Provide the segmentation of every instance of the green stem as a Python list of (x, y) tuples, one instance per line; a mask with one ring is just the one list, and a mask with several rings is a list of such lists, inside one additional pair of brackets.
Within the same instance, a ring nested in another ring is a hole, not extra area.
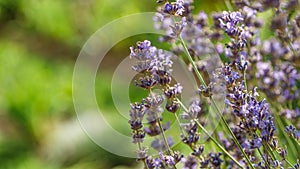
[(295, 167), (289, 160), (285, 159), (285, 160), (290, 167), (295, 168)]
[(233, 140), (240, 150), (244, 156), (247, 162), (250, 166), (253, 169), (254, 169), (254, 168), (249, 158), (241, 146), (232, 130), (230, 129), (229, 125), (223, 116), (215, 101), (212, 97), (210, 97), (212, 101), (213, 104), (217, 110), (217, 112), (219, 115), (222, 121), (225, 125), (226, 128), (230, 134), (232, 136)]
[[(165, 146), (167, 147), (168, 155), (172, 155), (172, 151), (167, 141), (164, 131), (160, 122), (160, 120), (157, 116), (156, 114), (157, 122), (158, 120), (159, 127), (161, 131), (162, 136), (164, 141)], [(176, 166), (176, 165), (172, 166), (175, 168), (173, 169), (177, 169)]]
[[(149, 169), (147, 164), (146, 163), (145, 159), (142, 160), (146, 169)], [(141, 144), (142, 143), (138, 142), (138, 147), (140, 151), (142, 149)]]
[[(288, 137), (285, 132), (282, 133), (282, 134), (287, 141), (292, 154), (293, 154), (293, 157), (297, 157), (298, 156), (297, 149), (297, 148), (293, 142), (292, 143), (291, 137)], [(279, 126), (279, 131), (283, 132), (285, 128), (285, 126), (282, 120), (284, 120), (276, 113), (274, 113), (274, 118), (276, 121), (278, 128)], [(279, 107), (278, 105), (274, 111), (277, 112), (282, 111), (284, 109), (283, 106), (279, 105)], [(300, 146), (300, 143), (299, 142), (295, 140), (298, 145)], [(279, 104), (273, 103), (271, 104), (276, 105), (277, 105)], [(291, 107), (287, 107), (290, 108), (291, 110)]]
[(269, 164), (267, 159), (265, 159), (262, 153), (259, 148), (257, 148), (260, 155), (265, 162), (269, 168), (271, 168)]
[(204, 132), (207, 136), (209, 136), (210, 139), (214, 142), (217, 147), (221, 149), (221, 151), (222, 151), (232, 160), (241, 168), (243, 168), (243, 166), (232, 156), (231, 155), (221, 144), (220, 146), (220, 142), (219, 144), (216, 139), (210, 136), (209, 132), (198, 122), (200, 121), (195, 120), (194, 121)]
[[(244, 71), (243, 69), (243, 78), (246, 91), (247, 93), (248, 89), (247, 85), (246, 72), (246, 67)], [(240, 61), (242, 64), (242, 55), (240, 55)]]
[(269, 145), (270, 144), (263, 144), (263, 145), (265, 149), (268, 153), (272, 159), (272, 160), (276, 160), (276, 157), (274, 153)]
[(248, 90), (247, 84), (246, 73), (246, 68), (243, 73), (244, 81), (244, 83), (245, 87), (247, 93)]
[[(290, 137), (287, 136), (286, 133), (283, 133), (284, 138), (286, 139), (289, 145), (289, 146), (293, 146), (291, 149), (291, 151), (294, 157), (296, 157), (298, 155), (297, 150), (295, 146), (291, 140)], [(284, 131), (285, 128), (283, 122), (282, 123), (282, 118), (280, 118), (275, 112), (274, 114), (275, 118), (278, 125), (280, 131)]]
[(296, 53), (296, 52), (290, 39), (289, 39), (287, 40), (286, 40), (290, 49), (293, 53), (296, 57), (297, 56)]
[[(212, 97), (210, 97), (212, 101), (213, 104), (217, 110), (217, 112), (220, 117), (222, 121), (225, 125), (226, 128), (232, 137), (235, 143), (238, 147), (244, 156), (247, 162), (250, 166), (253, 169), (255, 169), (254, 168), (250, 160), (245, 152), (242, 148), (240, 144), (232, 131), (229, 126), (227, 122), (223, 116), (221, 112), (216, 104), (216, 103)], [(187, 55), (188, 59), (192, 65), (193, 68), (198, 78), (205, 87), (207, 87), (207, 86), (202, 76), (198, 70), (196, 65), (192, 58), (184, 41), (182, 37), (180, 36), (179, 35), (180, 42), (182, 45), (184, 49), (184, 53)]]
[[(176, 113), (174, 113), (174, 115), (176, 119), (176, 121), (180, 129), (182, 134), (185, 136), (186, 132), (184, 131), (182, 127), (179, 119)], [(192, 146), (189, 145), (188, 147), (193, 151), (195, 150), (193, 149)], [(200, 156), (197, 157), (201, 160)]]
[(149, 168), (145, 160), (143, 160), (144, 166), (145, 164), (146, 169), (150, 169)]
[[(164, 143), (167, 149), (168, 155), (172, 155), (172, 151), (167, 141), (166, 136), (163, 129), (162, 125), (160, 121), (160, 118), (159, 118), (157, 113), (155, 113), (156, 119), (160, 129), (161, 134), (163, 138)], [(149, 92), (152, 96), (152, 92), (151, 89), (149, 89)], [(177, 169), (175, 165), (174, 166), (173, 165), (174, 169)]]
[(179, 36), (180, 42), (182, 45), (184, 49), (184, 53), (187, 55), (188, 59), (192, 66), (196, 74), (196, 75), (201, 82), (203, 86), (204, 85), (206, 88), (207, 86), (204, 80), (197, 67), (195, 63), (192, 58), (192, 56), (191, 56), (185, 43), (181, 36)]
[(294, 141), (299, 145), (297, 146), (300, 146), (300, 142), (298, 142), (298, 140), (294, 138), (293, 137)]
[(229, 1), (227, 0), (225, 0), (225, 4), (227, 8), (229, 11), (233, 11), (233, 9)]
[(168, 144), (164, 131), (161, 124), (160, 120), (157, 115), (156, 113), (156, 118), (161, 132), (165, 145), (167, 149), (169, 155), (172, 155), (171, 150)]
[[(201, 130), (213, 141), (217, 147), (221, 149), (221, 151), (223, 151), (232, 161), (233, 159), (233, 162), (237, 164), (240, 168), (244, 168), (229, 152), (219, 143), (218, 142), (215, 138), (212, 137), (209, 133), (201, 124), (197, 119), (192, 120), (198, 125), (198, 128), (199, 126)], [(184, 110), (184, 111), (188, 112), (188, 110), (182, 102), (178, 99), (177, 99), (179, 103)]]
[(185, 134), (185, 132), (182, 127), (178, 117), (176, 113), (174, 113), (174, 115), (176, 119), (177, 122), (182, 134)]
[[(287, 159), (282, 159), (285, 161), (286, 161), (287, 164), (291, 167), (296, 169), (291, 162)], [(279, 153), (276, 149), (276, 152), (279, 156)]]

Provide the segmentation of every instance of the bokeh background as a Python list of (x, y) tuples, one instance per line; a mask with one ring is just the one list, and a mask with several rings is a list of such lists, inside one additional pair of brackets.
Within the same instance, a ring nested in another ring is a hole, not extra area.
[[(154, 0), (28, 0), (0, 0), (0, 169), (58, 169), (63, 168), (74, 169), (89, 168), (87, 169), (130, 168), (137, 165), (135, 159), (119, 157), (104, 150), (92, 142), (82, 130), (76, 117), (72, 100), (72, 74), (76, 59), (83, 45), (95, 31), (115, 19), (131, 14), (143, 12), (155, 11), (157, 5)], [(150, 39), (155, 42), (158, 37), (150, 35), (139, 35), (124, 40), (111, 49), (99, 67), (100, 76), (96, 80), (96, 89), (97, 101), (111, 125), (118, 130), (129, 135), (130, 131), (126, 119), (114, 118), (117, 114), (110, 93), (110, 84), (112, 73), (119, 62), (129, 54), (129, 46), (133, 45), (137, 40)], [(196, 0), (196, 11), (203, 10), (207, 12), (226, 9), (223, 1), (217, 0)], [(132, 101), (144, 94), (141, 90), (140, 92), (132, 92)]]

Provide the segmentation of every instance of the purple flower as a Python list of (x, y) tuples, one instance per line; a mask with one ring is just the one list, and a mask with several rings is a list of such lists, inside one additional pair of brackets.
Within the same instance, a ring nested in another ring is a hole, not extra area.
[[(299, 36), (299, 25), (300, 17), (294, 11), (299, 2), (295, 0), (289, 0), (285, 3), (278, 0), (238, 0), (233, 3), (238, 5), (239, 11), (231, 12), (224, 11), (221, 15), (216, 14), (213, 19), (214, 23), (208, 22), (207, 14), (203, 12), (194, 15), (190, 5), (194, 0), (175, 0), (177, 1), (157, 0), (164, 3), (158, 8), (159, 11), (154, 18), (156, 28), (167, 32), (158, 40), (171, 43), (170, 52), (166, 52), (151, 45), (151, 42), (147, 40), (137, 43), (135, 47), (130, 48), (130, 57), (135, 59), (136, 63), (132, 68), (140, 74), (136, 82), (137, 86), (147, 89), (162, 89), (164, 94), (151, 93), (139, 103), (131, 105), (129, 125), (131, 125), (133, 142), (141, 144), (146, 135), (155, 137), (151, 144), (152, 148), (159, 151), (159, 156), (155, 159), (145, 153), (143, 148), (139, 150), (139, 159), (144, 161), (149, 169), (172, 168), (181, 160), (183, 169), (210, 168), (222, 168), (223, 160), (227, 168), (250, 167), (251, 163), (257, 168), (285, 168), (287, 163), (275, 158), (287, 158), (287, 149), (279, 147), (274, 119), (271, 110), (281, 110), (280, 114), (294, 122), (300, 114), (300, 110), (296, 107), (299, 94), (298, 83), (300, 79), (298, 61), (298, 57), (300, 49)], [(195, 76), (196, 68), (204, 78), (207, 84), (200, 84), (195, 97), (187, 108), (183, 107), (181, 117), (183, 121), (179, 124), (182, 128), (180, 137), (182, 142), (190, 149), (190, 154), (184, 158), (181, 154), (171, 151), (167, 153), (162, 152), (174, 143), (171, 137), (167, 137), (167, 146), (162, 137), (162, 132), (167, 130), (170, 126), (170, 122), (163, 123), (163, 114), (166, 110), (175, 114), (183, 104), (178, 100), (183, 93), (183, 87), (172, 79), (173, 55), (183, 56), (188, 53), (190, 63), (188, 67)], [(225, 112), (219, 112), (227, 122), (223, 122), (233, 136), (219, 134), (219, 139), (212, 138), (207, 141), (214, 141), (223, 150), (236, 160), (231, 160), (227, 157), (223, 159), (220, 153), (216, 153), (204, 151), (204, 147), (199, 143), (201, 130), (199, 124), (204, 124), (203, 116), (208, 112), (207, 108), (217, 97), (216, 93), (225, 96)], [(274, 15), (270, 20), (271, 28), (274, 32), (267, 41), (260, 37), (262, 24), (261, 20), (257, 16), (258, 12), (276, 7)], [(209, 56), (219, 54), (224, 64), (215, 69), (214, 64), (208, 61), (202, 61), (202, 56)], [(292, 139), (300, 140), (300, 131), (292, 125), (285, 127), (285, 131)], [(271, 151), (278, 150), (280, 157), (271, 156), (265, 145), (270, 145)], [(262, 149), (264, 153), (260, 159), (256, 149)], [(212, 71), (214, 77), (211, 79), (204, 77)], [(144, 116), (147, 121), (146, 128), (142, 122)], [(273, 100), (275, 104), (268, 104), (266, 100)], [(241, 149), (236, 149), (237, 143), (241, 144)], [(265, 93), (259, 97), (258, 90)], [(291, 108), (283, 110), (280, 106)], [(245, 154), (249, 157), (250, 162), (245, 158)], [(265, 100), (260, 98), (266, 94)], [(299, 164), (295, 164), (295, 168), (299, 168)]]
[(177, 100), (173, 98), (172, 99), (168, 99), (165, 108), (166, 106), (166, 110), (172, 113), (175, 113), (181, 106)]
[(131, 50), (130, 57), (133, 57), (141, 61), (145, 60), (154, 59), (156, 55), (156, 47), (151, 46), (151, 42), (147, 40), (142, 41), (144, 42), (137, 42), (136, 47), (137, 48), (131, 47), (130, 48), (130, 52)]
[(172, 98), (176, 97), (183, 92), (182, 91), (183, 88), (180, 83), (178, 83), (173, 86), (168, 86), (166, 90), (164, 90), (164, 93), (167, 98)]
[(131, 104), (130, 115), (131, 118), (129, 122), (131, 124), (131, 128), (135, 130), (142, 128), (142, 122), (145, 112), (145, 110), (144, 105), (136, 102), (137, 103)]
[(223, 154), (221, 153), (216, 153), (218, 154), (212, 153), (209, 154), (210, 160), (210, 161), (213, 167), (216, 168), (220, 167), (222, 162), (224, 161), (219, 157)]
[(182, 118), (186, 120), (197, 119), (200, 114), (202, 109), (201, 110), (200, 104), (200, 100), (196, 98), (194, 98), (191, 103), (188, 109), (188, 112), (184, 112), (181, 116)]
[(262, 139), (261, 138), (257, 138), (253, 140), (251, 144), (251, 147), (254, 148), (260, 148), (262, 145)]
[(154, 168), (157, 169), (158, 169), (162, 167), (163, 167), (163, 162), (160, 158), (156, 158), (153, 163), (154, 164)]
[(184, 27), (185, 28), (187, 24), (186, 18), (184, 17), (182, 17), (181, 21), (177, 22), (176, 22), (174, 26), (172, 25), (170, 25), (170, 26), (172, 30), (171, 37), (176, 38), (180, 36), (183, 31)]
[(147, 158), (148, 157), (147, 153), (148, 155), (148, 151), (149, 149), (145, 147), (141, 148), (143, 149), (137, 150), (138, 158), (139, 159), (141, 160)]
[(250, 19), (256, 16), (257, 11), (254, 9), (247, 6), (244, 6), (243, 9), (243, 13), (247, 19)]
[(161, 152), (160, 151), (159, 156), (160, 160), (166, 164), (167, 166), (172, 167), (175, 165), (176, 165), (177, 162), (176, 162), (174, 157), (170, 155), (165, 155)]
[(227, 34), (230, 36), (234, 35), (238, 30), (238, 28), (237, 24), (243, 21), (244, 20), (243, 17), (240, 12), (230, 12), (224, 11), (222, 16), (223, 17), (219, 18), (221, 28), (224, 28)]
[(173, 5), (172, 5), (168, 3), (166, 3), (164, 8), (164, 12), (167, 13), (171, 13), (173, 10)]
[(168, 3), (165, 4), (164, 9), (163, 11), (168, 14), (175, 15), (177, 15), (182, 16), (184, 11), (185, 11), (184, 5), (184, 1), (182, 0), (176, 0), (176, 2)]
[(198, 161), (196, 157), (194, 156), (188, 156), (187, 158), (183, 158), (182, 161), (184, 164), (183, 168), (181, 169), (197, 169), (198, 165)]
[(183, 16), (183, 12), (185, 11), (184, 3), (184, 0), (176, 0), (176, 11), (177, 9), (176, 14), (181, 16), (182, 14)]
[(197, 16), (196, 14), (195, 21), (195, 25), (200, 28), (200, 29), (205, 27), (206, 25), (207, 27), (208, 18), (206, 13), (202, 11), (201, 10), (198, 14)]
[(290, 126), (286, 126), (284, 131), (291, 137), (297, 140), (299, 140), (300, 138), (300, 130), (298, 130), (292, 125), (288, 125)]
[(272, 57), (278, 58), (283, 56), (287, 51), (286, 47), (282, 46), (282, 45), (279, 41), (274, 39), (269, 39), (271, 40), (264, 41), (262, 49), (262, 53), (266, 55), (272, 55)]
[(151, 46), (151, 42), (147, 40), (146, 40), (142, 42), (137, 42), (136, 48), (132, 47), (130, 47), (131, 52), (130, 56), (131, 58), (135, 58), (137, 59), (137, 63), (133, 66), (132, 65), (133, 70), (134, 70), (140, 73), (142, 73), (146, 76), (141, 77), (137, 80), (135, 82), (137, 86), (147, 89), (153, 88), (154, 86), (158, 84), (165, 85), (170, 83), (171, 79), (172, 65), (173, 63), (171, 59), (173, 55), (169, 52), (166, 52), (153, 46)]
[[(167, 150), (167, 146), (165, 144), (163, 139), (155, 139), (153, 142), (152, 140), (151, 147), (158, 151), (165, 151)], [(170, 148), (174, 143), (174, 142), (171, 136), (170, 135), (167, 139), (167, 143)]]

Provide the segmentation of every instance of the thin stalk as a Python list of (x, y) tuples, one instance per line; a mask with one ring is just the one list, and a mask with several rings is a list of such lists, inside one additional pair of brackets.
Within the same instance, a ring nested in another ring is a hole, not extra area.
[[(263, 143), (263, 145), (262, 143), (263, 149), (267, 156), (270, 156), (273, 161), (276, 160), (276, 159), (273, 153), (272, 152), (271, 147), (270, 149), (270, 153), (268, 147), (267, 148), (268, 145)], [(262, 155), (262, 154), (259, 148), (256, 149), (258, 149), (260, 154), (261, 154), (261, 157), (265, 160), (263, 156)], [(254, 137), (258, 137), (258, 136), (256, 132), (252, 133), (256, 136)], [(266, 160), (268, 160), (267, 158)]]
[[(247, 69), (243, 70), (243, 78), (246, 91), (247, 93), (248, 89), (247, 84), (246, 74), (246, 70)], [(240, 61), (242, 64), (242, 55), (240, 55)]]
[(142, 143), (138, 142), (138, 146), (139, 150), (143, 149), (141, 148), (141, 144)]
[(197, 67), (195, 63), (192, 58), (192, 56), (191, 56), (185, 43), (181, 36), (181, 35), (179, 36), (180, 42), (182, 45), (184, 49), (184, 53), (187, 55), (188, 59), (192, 66), (196, 74), (196, 75), (201, 82), (202, 84), (202, 86), (203, 84), (206, 88), (207, 86), (204, 80)]
[(163, 137), (164, 143), (167, 149), (169, 155), (172, 155), (171, 150), (171, 149), (168, 144), (165, 134), (160, 121), (159, 117), (158, 117), (156, 113), (157, 124), (158, 123), (162, 137)]
[[(155, 115), (155, 116), (160, 129), (161, 134), (163, 138), (164, 143), (167, 149), (168, 155), (172, 155), (172, 151), (167, 141), (166, 136), (163, 129), (162, 125), (158, 116), (156, 112)], [(152, 96), (152, 92), (151, 89), (149, 89), (149, 92)], [(174, 166), (173, 165), (174, 169), (177, 169), (175, 165)]]
[(222, 121), (225, 125), (226, 128), (230, 134), (232, 136), (233, 140), (240, 150), (244, 156), (247, 162), (251, 167), (253, 169), (254, 169), (254, 168), (249, 158), (241, 146), (232, 130), (230, 129), (229, 125), (226, 120), (223, 116), (215, 101), (212, 97), (210, 97), (214, 106), (216, 107), (217, 111), (217, 112), (219, 115)]
[[(270, 155), (273, 160), (276, 160), (276, 157), (274, 153), (269, 145), (270, 144), (266, 144), (265, 146), (264, 144), (265, 149), (268, 151)], [(276, 150), (276, 152), (277, 152), (277, 151)]]
[(228, 0), (226, 0), (224, 1), (226, 6), (229, 11), (233, 11), (233, 8)]
[[(160, 129), (160, 131), (162, 135), (164, 142), (165, 145), (167, 149), (169, 155), (171, 155), (171, 150), (168, 144), (165, 134), (163, 129), (159, 118), (156, 112), (155, 115), (155, 116)], [(151, 89), (149, 89), (149, 92), (152, 96), (152, 92)]]
[[(193, 82), (194, 78), (192, 76), (188, 76), (190, 75), (190, 71), (186, 69), (183, 69), (184, 72), (186, 76), (189, 80), (191, 82)], [(180, 60), (179, 58), (179, 62), (183, 68), (184, 66), (185, 68), (186, 64), (182, 58)], [(195, 89), (199, 88), (198, 87), (197, 84), (193, 83), (194, 90)]]
[[(181, 125), (178, 117), (176, 113), (174, 113), (176, 120), (176, 121), (178, 124), (178, 125), (180, 128), (182, 134), (185, 135), (186, 132), (184, 131)], [(188, 146), (193, 152), (194, 150), (191, 146)], [(202, 160), (200, 156), (196, 156), (200, 159), (198, 160)]]
[[(289, 145), (290, 150), (294, 157), (297, 157), (298, 155), (297, 151), (297, 147), (295, 145), (291, 140), (291, 138), (287, 136), (285, 132), (283, 134), (284, 137), (287, 141)], [(281, 116), (276, 113), (274, 113), (274, 119), (275, 119), (277, 124), (279, 128), (279, 131), (284, 131), (285, 127), (285, 125), (283, 123), (282, 118), (279, 117)], [(276, 107), (275, 111), (279, 111), (283, 110), (283, 107), (281, 106), (277, 106), (279, 107)], [(299, 142), (295, 140), (298, 145), (300, 146), (300, 143)], [(277, 105), (275, 104), (273, 103), (273, 105)], [(287, 107), (290, 108), (292, 107)], [(294, 147), (291, 147), (292, 146)]]
[(144, 166), (145, 164), (146, 169), (150, 169), (149, 168), (145, 160), (143, 160)]
[(216, 139), (210, 136), (209, 132), (198, 122), (200, 121), (195, 120), (194, 121), (202, 130), (207, 136), (209, 136), (210, 139), (214, 142), (217, 147), (221, 149), (221, 151), (223, 151), (230, 159), (234, 161), (234, 163), (235, 163), (241, 168), (243, 168), (243, 166), (232, 156), (231, 155), (220, 143), (218, 143)]
[(293, 137), (294, 141), (299, 145), (297, 146), (300, 146), (300, 142), (298, 142), (298, 140), (294, 138)]
[[(145, 159), (142, 160), (146, 169), (149, 169), (147, 164), (146, 163)], [(141, 144), (142, 143), (138, 142), (138, 147), (140, 151), (142, 149)]]
[[(287, 163), (290, 167), (295, 168), (291, 162), (287, 159), (285, 158), (286, 159), (282, 159), (287, 162)], [(278, 151), (276, 150), (275, 152), (280, 156)], [(272, 150), (273, 155), (274, 156), (275, 156), (273, 152)], [(269, 147), (269, 146), (268, 144), (269, 149), (272, 149)], [(270, 151), (271, 151), (271, 150), (270, 150)]]
[(291, 162), (286, 159), (285, 160), (286, 162), (290, 167), (295, 168), (295, 167)]
[[(218, 142), (215, 138), (212, 137), (209, 133), (201, 124), (200, 122), (199, 124), (199, 121), (195, 119), (196, 120), (193, 120), (208, 137), (214, 142), (217, 147), (221, 149), (221, 151), (222, 151), (235, 163), (241, 168), (243, 168), (243, 167), (229, 152), (219, 143)], [(182, 102), (178, 99), (177, 99), (182, 108), (187, 112), (188, 110)]]
[(174, 115), (176, 119), (177, 122), (182, 134), (185, 134), (185, 132), (182, 127), (178, 117), (176, 113), (174, 113)]
[(257, 149), (260, 155), (265, 162), (269, 168), (271, 168), (267, 160), (268, 159), (265, 159), (262, 153), (258, 147)]
[(287, 40), (286, 40), (290, 49), (296, 57), (296, 52), (290, 39), (289, 39)]
[[(159, 119), (156, 114), (157, 121), (159, 125), (160, 130), (164, 141), (164, 143), (167, 148), (167, 150), (169, 155), (173, 155), (172, 152), (172, 151), (168, 143), (163, 129)], [(177, 169), (176, 166), (176, 165), (172, 166), (175, 168), (173, 169)]]
[[(291, 142), (291, 138), (286, 135), (286, 133), (283, 133), (284, 137), (287, 141), (290, 147), (291, 146), (293, 145), (293, 148), (291, 148), (291, 151), (294, 157), (296, 157), (298, 155), (297, 150), (292, 141)], [(280, 117), (275, 113), (274, 112), (275, 119), (278, 125), (280, 131), (284, 131), (285, 128), (283, 123)]]
[[(186, 132), (184, 131), (182, 127), (179, 119), (176, 113), (174, 113), (174, 115), (176, 119), (176, 121), (180, 129), (182, 134), (185, 136)], [(188, 147), (193, 151), (195, 150), (193, 149), (192, 146), (189, 145)], [(198, 156), (199, 160), (201, 160), (200, 156)]]
[[(222, 122), (225, 124), (226, 128), (232, 137), (235, 143), (238, 147), (244, 156), (247, 162), (250, 166), (253, 169), (255, 169), (254, 168), (250, 160), (245, 152), (242, 148), (240, 144), (232, 131), (229, 126), (227, 122), (223, 116), (221, 112), (216, 104), (216, 103), (212, 97), (210, 97), (214, 106), (216, 107), (217, 111), (217, 112), (221, 118)], [(207, 87), (207, 86), (202, 76), (198, 70), (195, 64), (195, 63), (192, 58), (184, 41), (182, 37), (180, 36), (179, 35), (180, 42), (182, 45), (184, 49), (184, 53), (187, 55), (188, 59), (192, 65), (193, 68), (198, 78), (205, 87)]]
[[(282, 160), (286, 161), (287, 164), (291, 167), (295, 169), (296, 169), (292, 163), (287, 159), (286, 158)], [(276, 150), (275, 152), (279, 155), (279, 152)]]
[[(284, 125), (282, 121), (281, 120), (280, 116), (278, 114), (274, 113), (274, 116), (276, 120), (278, 126), (281, 131), (285, 130), (284, 129)], [(284, 136), (288, 142), (289, 145), (294, 145), (293, 143), (291, 141), (289, 137), (288, 138), (284, 132), (283, 134)], [(292, 153), (296, 158), (297, 156), (296, 147), (294, 146), (293, 147), (294, 148), (291, 148)], [(290, 160), (284, 159), (291, 167), (295, 167), (288, 161)], [(280, 107), (276, 107), (280, 110), (282, 109), (281, 105)], [(300, 146), (300, 143), (296, 141), (299, 146)], [(277, 151), (277, 150), (275, 151), (279, 154)], [(276, 105), (275, 103), (274, 105)]]
[(246, 68), (243, 73), (244, 83), (246, 91), (248, 91), (247, 83), (246, 74)]
[(265, 152), (267, 156), (267, 158), (270, 157), (273, 162), (274, 160), (275, 162), (276, 158), (274, 154), (271, 149), (269, 149), (267, 145), (263, 144), (263, 147)]

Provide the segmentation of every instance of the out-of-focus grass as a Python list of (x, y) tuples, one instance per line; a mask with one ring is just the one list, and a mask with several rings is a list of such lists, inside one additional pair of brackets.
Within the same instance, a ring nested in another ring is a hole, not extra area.
[[(117, 164), (129, 164), (130, 160), (123, 158), (118, 159), (113, 155), (104, 151), (94, 144), (87, 136), (80, 127), (73, 109), (72, 96), (71, 90), (72, 84), (72, 65), (69, 61), (65, 62), (40, 58), (18, 44), (1, 42), (0, 53), (0, 105), (0, 160), (1, 164), (0, 168), (45, 168), (44, 165), (48, 168), (74, 168), (78, 167), (89, 166), (88, 168), (108, 168)], [(98, 101), (103, 104), (110, 103), (108, 99), (110, 90), (109, 84), (102, 82), (109, 81), (109, 77), (105, 76), (101, 76), (97, 85), (100, 88)], [(112, 104), (108, 104), (106, 109), (112, 108)], [(115, 128), (122, 128), (116, 125)], [(115, 120), (114, 124), (119, 124)]]
[[(72, 97), (72, 73), (75, 60), (81, 48), (87, 39), (99, 28), (109, 22), (122, 16), (147, 11), (155, 11), (156, 3), (144, 0), (140, 1), (128, 1), (124, 6), (124, 1), (118, 0), (114, 1), (104, 0), (81, 0), (69, 1), (51, 0), (39, 1), (31, 0), (27, 1), (23, 0), (0, 0), (0, 106), (0, 168), (28, 168), (32, 169), (37, 168), (110, 168), (116, 165), (127, 165), (135, 161), (115, 156), (101, 149), (90, 140), (80, 127), (73, 108)], [(97, 88), (99, 88), (97, 99), (100, 105), (104, 105), (109, 119), (114, 119), (110, 116), (114, 104), (109, 100), (110, 87), (108, 83), (109, 75), (105, 75), (98, 80)], [(120, 128), (115, 120), (116, 128)]]

